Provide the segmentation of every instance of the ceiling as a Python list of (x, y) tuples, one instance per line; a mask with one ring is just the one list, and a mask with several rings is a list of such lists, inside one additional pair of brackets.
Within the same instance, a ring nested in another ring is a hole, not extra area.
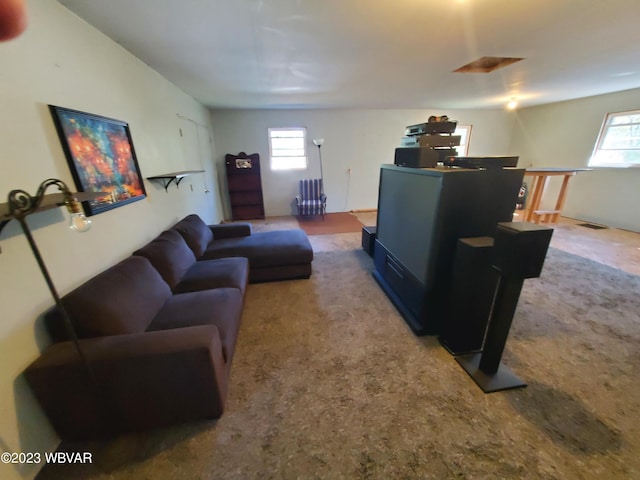
[[(501, 108), (513, 97), (523, 107), (640, 87), (640, 2), (636, 0), (108, 0), (59, 0), (63, 5), (109, 36), (166, 78), (205, 105), (216, 108)], [(491, 73), (453, 73), (458, 68), (483, 56), (521, 57), (525, 59)]]

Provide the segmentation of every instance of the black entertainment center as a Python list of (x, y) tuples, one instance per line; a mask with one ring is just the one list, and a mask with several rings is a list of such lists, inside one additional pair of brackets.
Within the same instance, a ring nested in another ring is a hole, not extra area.
[(456, 295), (463, 303), (469, 292), (452, 292), (450, 287), (456, 244), (459, 238), (493, 236), (499, 222), (511, 222), (518, 194), (521, 187), (525, 170), (514, 168), (461, 168), (454, 167), (415, 168), (392, 165), (382, 165), (380, 172), (376, 238), (374, 252), (374, 277), (414, 332), (419, 335), (433, 335), (441, 332), (446, 307), (451, 295)]

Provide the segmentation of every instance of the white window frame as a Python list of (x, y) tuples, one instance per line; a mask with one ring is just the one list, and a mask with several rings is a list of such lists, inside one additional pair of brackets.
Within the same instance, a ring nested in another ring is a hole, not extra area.
[[(457, 125), (453, 135), (461, 135), (461, 141), (460, 145), (456, 149), (459, 156), (468, 156), (469, 145), (471, 137), (472, 129), (472, 125)], [(464, 132), (461, 131), (464, 130)]]
[[(621, 168), (640, 167), (640, 110), (607, 113), (601, 127), (592, 155), (589, 160), (588, 167), (600, 167)], [(607, 136), (617, 129), (623, 129), (628, 127), (628, 137), (622, 139), (633, 145), (623, 147), (612, 145), (607, 145), (607, 140), (614, 141)], [(631, 122), (625, 123), (615, 123), (616, 119), (620, 119), (620, 117), (634, 117)], [(631, 161), (625, 161), (622, 157), (625, 155), (632, 156)]]
[[(270, 166), (271, 170), (279, 171), (298, 170), (304, 170), (308, 168), (307, 147), (307, 133), (305, 127), (282, 127), (280, 128), (268, 128), (268, 137), (270, 161)], [(294, 150), (288, 151), (277, 146), (273, 140), (279, 138), (301, 138), (298, 147)], [(293, 134), (289, 137), (285, 136), (288, 132)], [(300, 149), (302, 154), (300, 156)]]

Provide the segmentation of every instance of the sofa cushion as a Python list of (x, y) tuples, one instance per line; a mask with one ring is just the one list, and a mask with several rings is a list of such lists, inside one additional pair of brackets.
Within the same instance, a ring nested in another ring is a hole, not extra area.
[(174, 293), (182, 293), (209, 289), (224, 288), (237, 288), (244, 294), (248, 280), (249, 265), (247, 258), (237, 257), (231, 257), (212, 260), (207, 260), (195, 262), (194, 264), (186, 273), (179, 284), (174, 289)]
[(248, 257), (251, 269), (287, 265), (294, 265), (310, 263), (313, 259), (313, 251), (307, 236), (303, 230), (297, 229), (289, 230), (258, 232), (246, 237), (223, 239), (216, 240), (210, 244), (200, 259), (210, 259), (234, 256)]
[(271, 282), (276, 281), (298, 279), (306, 279), (310, 277), (312, 273), (312, 268), (311, 263), (303, 263), (305, 264), (287, 265), (264, 267), (257, 267), (250, 269), (249, 282), (254, 283)]
[(242, 295), (239, 289), (233, 288), (219, 288), (219, 289), (185, 293), (175, 294), (169, 299), (148, 328), (148, 331), (164, 330), (203, 325), (216, 325), (219, 331), (225, 360), (228, 364), (232, 359), (239, 330), (243, 304)]
[(131, 256), (92, 278), (63, 297), (62, 301), (80, 338), (144, 332), (163, 305), (171, 296), (170, 288), (157, 271), (145, 257)]
[(213, 234), (211, 230), (197, 214), (190, 214), (172, 227), (172, 230), (175, 230), (182, 235), (186, 242), (197, 258), (200, 258), (209, 244), (213, 239)]
[(132, 254), (147, 258), (160, 274), (167, 284), (173, 289), (176, 287), (190, 267), (196, 263), (196, 257), (183, 238), (177, 231), (171, 230), (162, 233), (148, 244)]
[(234, 223), (226, 223), (213, 225), (209, 226), (212, 232), (214, 240), (247, 236), (252, 235), (252, 227), (250, 223), (244, 222), (236, 222)]

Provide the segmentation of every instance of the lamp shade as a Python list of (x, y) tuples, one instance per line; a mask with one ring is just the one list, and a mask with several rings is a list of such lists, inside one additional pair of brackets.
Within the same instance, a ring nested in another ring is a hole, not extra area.
[(319, 138), (317, 139), (313, 139), (313, 142), (316, 146), (321, 147), (324, 143), (324, 138)]

